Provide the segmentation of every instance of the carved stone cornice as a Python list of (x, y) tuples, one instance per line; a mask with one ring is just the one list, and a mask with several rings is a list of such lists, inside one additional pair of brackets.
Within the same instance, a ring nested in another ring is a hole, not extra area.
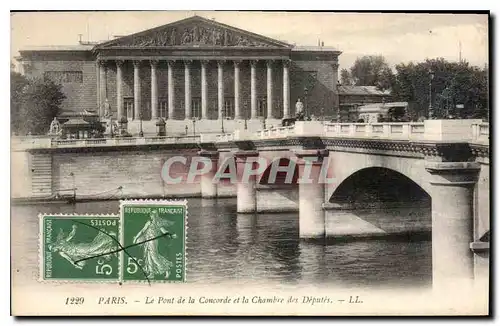
[(470, 146), (472, 154), (476, 157), (487, 158), (489, 158), (490, 155), (489, 150), (489, 146), (487, 145), (475, 144), (471, 143)]

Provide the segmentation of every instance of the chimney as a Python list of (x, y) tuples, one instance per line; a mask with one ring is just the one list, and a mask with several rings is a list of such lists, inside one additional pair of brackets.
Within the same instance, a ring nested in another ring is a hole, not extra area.
[(79, 40), (79, 42), (78, 40), (79, 44), (82, 44), (82, 38), (83, 34), (78, 34)]
[(321, 47), (324, 47), (324, 42), (322, 41), (321, 43)]

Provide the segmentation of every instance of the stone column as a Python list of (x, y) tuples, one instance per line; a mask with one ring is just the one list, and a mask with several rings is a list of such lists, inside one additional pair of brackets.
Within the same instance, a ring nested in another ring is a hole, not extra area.
[(190, 69), (192, 61), (190, 60), (186, 60), (184, 61), (185, 67), (185, 115), (185, 119), (191, 119), (192, 115), (191, 104), (191, 74)]
[(319, 179), (322, 164), (324, 159), (328, 159), (328, 150), (320, 150), (315, 149), (311, 150), (301, 150), (294, 152), (299, 159), (298, 161), (299, 177), (299, 234), (300, 238), (319, 239), (324, 238), (326, 234), (325, 225), (325, 213), (323, 209), (323, 205), (325, 198), (325, 185)]
[(242, 117), (240, 107), (240, 65), (241, 61), (234, 61), (234, 95), (235, 115), (235, 120), (238, 119), (242, 119)]
[(120, 60), (117, 60), (116, 63), (117, 71), (116, 75), (117, 99), (117, 119), (119, 119), (125, 116), (123, 110), (123, 96), (122, 92), (123, 74), (123, 70), (122, 68), (124, 61)]
[(105, 61), (100, 60), (98, 61), (99, 73), (99, 101), (100, 99), (99, 106), (99, 116), (103, 116), (104, 112), (103, 111), (103, 103), (104, 105), (106, 98), (107, 100), (106, 84), (107, 80), (106, 79), (106, 65)]
[(242, 182), (242, 178), (243, 172), (247, 169), (255, 169), (257, 163), (247, 159), (251, 157), (253, 158), (259, 155), (258, 151), (240, 151), (235, 153), (236, 165), (237, 172), (238, 178), (236, 190), (237, 194), (237, 213), (255, 213), (257, 208), (256, 201), (256, 175), (249, 176), (248, 180), (243, 180), (246, 182)]
[(158, 108), (158, 91), (157, 76), (157, 72), (158, 60), (152, 60), (150, 61), (151, 67), (151, 119), (154, 119), (153, 120), (157, 118)]
[(273, 62), (274, 61), (271, 60), (267, 61), (267, 119), (273, 119), (273, 109), (272, 105), (273, 101), (273, 94), (272, 90), (273, 86), (272, 75), (272, 68)]
[(201, 186), (201, 192), (202, 198), (217, 198), (217, 184), (213, 183), (212, 181), (217, 171), (219, 154), (217, 151), (209, 151), (203, 150), (198, 153), (199, 156), (204, 157), (211, 160), (211, 169), (206, 173), (202, 174), (200, 182)]
[(218, 67), (218, 119), (222, 119), (223, 118), (224, 100), (224, 90), (223, 75), (224, 61), (217, 61)]
[(141, 115), (141, 86), (140, 73), (140, 69), (141, 61), (135, 60), (134, 62), (133, 60), (134, 70), (134, 120), (136, 120), (140, 119)]
[(257, 113), (258, 115), (257, 108), (257, 104), (256, 83), (256, 70), (257, 62), (256, 60), (252, 60), (250, 61), (251, 71), (251, 88), (250, 92), (251, 100), (251, 119), (257, 119)]
[(208, 97), (207, 90), (207, 86), (206, 67), (209, 61), (205, 60), (202, 60), (201, 63), (201, 108), (202, 114), (201, 118), (204, 119), (208, 119), (208, 110), (207, 101)]
[(175, 61), (169, 60), (168, 62), (167, 60), (168, 68), (168, 119), (174, 119), (175, 96), (174, 89), (173, 67), (175, 63)]
[(479, 163), (475, 162), (425, 162), (425, 168), (430, 174), (432, 206), (432, 252), (433, 286), (438, 285), (451, 284), (459, 280), (466, 281), (473, 279), (473, 254), (469, 246), (473, 241), (473, 223), (474, 219), (473, 200), (474, 189), (480, 169)]
[(290, 60), (287, 60), (283, 61), (283, 117), (285, 118), (289, 118), (290, 116), (290, 109), (289, 105), (290, 101), (289, 82), (289, 72)]

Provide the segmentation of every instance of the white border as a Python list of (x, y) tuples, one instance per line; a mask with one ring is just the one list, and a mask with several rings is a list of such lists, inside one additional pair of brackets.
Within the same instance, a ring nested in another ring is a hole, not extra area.
[[(187, 283), (188, 260), (187, 260), (188, 216), (188, 199), (126, 199), (124, 200), (120, 200), (119, 205), (120, 224), (123, 229), (120, 236), (120, 242), (123, 247), (125, 243), (124, 236), (124, 226), (125, 228), (123, 207), (124, 205), (139, 206), (149, 205), (158, 206), (167, 206), (172, 205), (185, 207), (184, 222), (184, 275), (183, 280), (176, 281), (168, 280), (125, 280), (123, 277), (123, 268), (120, 268), (120, 272), (119, 277), (122, 283), (132, 284), (167, 283)], [(121, 251), (121, 256), (123, 256), (125, 252)]]
[[(61, 217), (61, 219), (78, 218), (90, 219), (95, 218), (115, 218), (118, 222), (118, 232), (122, 234), (121, 220), (118, 214), (80, 214), (76, 213), (70, 214), (56, 214), (40, 213), (38, 216), (39, 229), (38, 254), (38, 281), (41, 283), (56, 283), (60, 284), (77, 283), (91, 283), (89, 284), (99, 283), (114, 284), (120, 282), (120, 272), (122, 263), (121, 259), (121, 255), (118, 255), (118, 275), (117, 279), (90, 279), (86, 280), (82, 279), (45, 279), (44, 276), (44, 238), (43, 234), (44, 230), (44, 219), (47, 217)], [(121, 239), (121, 234), (118, 235)]]

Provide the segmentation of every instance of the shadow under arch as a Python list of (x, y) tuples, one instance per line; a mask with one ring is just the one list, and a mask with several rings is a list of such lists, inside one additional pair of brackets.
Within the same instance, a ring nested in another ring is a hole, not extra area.
[(421, 205), (430, 207), (431, 201), (431, 196), (418, 184), (405, 175), (401, 173), (391, 169), (383, 167), (370, 167), (356, 171), (339, 184), (329, 199), (329, 203), (346, 204), (354, 208), (364, 208), (372, 206), (382, 206), (404, 204), (406, 205), (420, 203)]
[[(298, 187), (298, 179), (299, 175), (297, 162), (295, 160), (287, 158), (276, 158), (270, 163), (266, 169), (262, 174), (259, 181), (259, 185), (282, 187)], [(273, 165), (275, 161), (279, 161), (278, 166), (281, 167), (285, 167), (289, 166), (293, 168), (293, 175), (289, 183), (286, 182), (286, 180), (288, 173), (287, 171), (281, 171), (277, 172), (275, 180), (270, 180), (271, 172)]]

